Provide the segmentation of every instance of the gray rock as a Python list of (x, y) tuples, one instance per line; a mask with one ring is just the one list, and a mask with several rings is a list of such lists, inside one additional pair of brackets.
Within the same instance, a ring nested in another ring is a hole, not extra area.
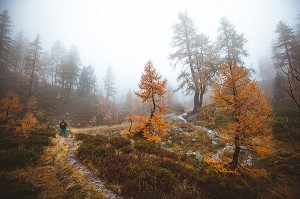
[(286, 150), (281, 150), (280, 155), (284, 157), (287, 157), (293, 155), (294, 153), (290, 151)]
[(218, 143), (217, 142), (213, 140), (212, 143), (213, 145), (217, 145)]

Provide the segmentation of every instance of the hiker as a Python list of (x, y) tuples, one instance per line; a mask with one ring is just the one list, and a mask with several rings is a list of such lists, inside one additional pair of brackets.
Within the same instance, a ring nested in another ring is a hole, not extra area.
[(66, 130), (67, 124), (64, 119), (63, 119), (61, 123), (60, 122), (61, 133), (63, 137), (67, 137)]

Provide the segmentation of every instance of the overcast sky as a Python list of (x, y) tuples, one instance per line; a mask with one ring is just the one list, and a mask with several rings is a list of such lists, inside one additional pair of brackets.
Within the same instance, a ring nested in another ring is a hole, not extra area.
[(81, 0), (0, 0), (0, 8), (8, 10), (14, 25), (14, 32), (19, 32), (22, 28), (31, 42), (39, 32), (41, 37), (43, 49), (49, 51), (56, 40), (60, 40), (67, 49), (73, 45), (78, 47), (81, 59), (81, 64), (85, 66), (90, 64), (94, 67), (101, 87), (106, 69), (111, 64), (114, 72), (119, 95), (127, 92), (129, 88), (135, 90), (146, 61), (151, 59), (158, 71), (176, 87), (176, 74), (168, 59), (168, 55), (172, 50), (170, 46), (172, 34), (171, 26), (178, 21), (178, 12), (187, 10), (188, 14), (194, 21), (199, 33), (203, 33), (210, 36), (211, 40), (215, 41), (221, 16), (227, 17), (235, 26), (238, 33), (243, 33), (248, 42), (246, 48), (250, 54), (246, 61), (247, 65), (257, 69), (259, 55), (270, 56), (272, 41), (275, 37), (274, 33), (275, 27), (279, 20), (284, 20), (292, 27), (297, 23), (296, 19), (300, 13), (300, 0), (168, 0)]

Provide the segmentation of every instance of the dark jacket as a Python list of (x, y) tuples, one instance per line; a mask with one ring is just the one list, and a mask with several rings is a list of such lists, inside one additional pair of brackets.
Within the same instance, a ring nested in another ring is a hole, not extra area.
[(60, 124), (60, 128), (62, 129), (66, 129), (67, 125), (68, 124), (64, 121), (63, 120)]

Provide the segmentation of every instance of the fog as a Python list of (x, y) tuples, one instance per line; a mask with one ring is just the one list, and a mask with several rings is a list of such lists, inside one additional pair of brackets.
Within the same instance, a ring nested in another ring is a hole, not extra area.
[(151, 59), (162, 76), (166, 77), (175, 89), (177, 84), (176, 79), (177, 71), (171, 65), (168, 55), (172, 50), (170, 46), (172, 35), (172, 25), (178, 21), (178, 12), (186, 10), (191, 19), (193, 19), (198, 31), (209, 36), (213, 42), (216, 38), (220, 19), (223, 15), (234, 24), (238, 33), (243, 33), (248, 42), (246, 46), (250, 56), (244, 60), (247, 66), (257, 69), (260, 56), (270, 57), (272, 41), (275, 37), (274, 30), (279, 20), (283, 20), (293, 27), (300, 12), (300, 0), (246, 0), (242, 1), (234, 0), (212, 0), (208, 1), (202, 0), (159, 0), (146, 1), (136, 0), (117, 1), (89, 0), (10, 0), (1, 0), (1, 10), (7, 9), (12, 19), (14, 34), (22, 30), (31, 42), (36, 35), (40, 34), (44, 51), (49, 51), (56, 40), (60, 40), (67, 50), (72, 44), (78, 47), (82, 67), (91, 64), (95, 69), (100, 87), (102, 87), (106, 69), (110, 64), (113, 68), (118, 97), (123, 96), (129, 89), (136, 90), (140, 75), (147, 60)]

